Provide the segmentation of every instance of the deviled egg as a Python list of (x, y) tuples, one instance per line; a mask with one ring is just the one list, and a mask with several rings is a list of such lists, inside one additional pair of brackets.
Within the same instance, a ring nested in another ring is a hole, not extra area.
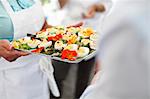
[(84, 46), (87, 46), (91, 41), (92, 40), (86, 39), (82, 39), (81, 42)]
[(77, 52), (78, 53), (78, 57), (84, 57), (88, 55), (90, 51), (91, 50), (87, 47), (80, 47)]
[(97, 42), (96, 44), (97, 41), (91, 41), (90, 44), (90, 48), (94, 50), (96, 50), (97, 46)]
[(48, 32), (46, 31), (38, 33), (37, 33), (36, 37), (39, 38), (47, 38)]
[(23, 42), (24, 43), (32, 42), (31, 41), (31, 37), (24, 37)]
[(39, 40), (33, 40), (27, 43), (29, 47), (34, 48), (35, 48), (42, 42)]
[(66, 40), (68, 41), (69, 40), (71, 35), (72, 35), (71, 32), (68, 32), (63, 34), (63, 38), (61, 39)]
[(19, 49), (20, 43), (21, 42), (14, 41), (13, 40), (12, 45), (15, 49)]
[(48, 33), (48, 37), (53, 37), (57, 35), (57, 32), (58, 30), (54, 28), (49, 28), (46, 30)]
[(27, 44), (27, 43), (32, 41), (30, 37), (25, 37), (22, 39), (18, 39), (18, 41), (22, 44)]
[(30, 46), (31, 48), (35, 48), (42, 42), (40, 40), (33, 40), (27, 43), (29, 47)]
[(90, 40), (95, 41), (99, 40), (98, 39), (99, 35), (95, 33), (96, 34), (92, 34), (90, 37)]
[(70, 35), (68, 42), (69, 44), (73, 44), (77, 42), (77, 40), (78, 36), (75, 34), (71, 34), (73, 35)]
[(89, 28), (85, 28), (85, 29), (79, 32), (78, 31), (78, 36), (82, 37), (83, 38), (88, 38), (94, 33), (95, 33), (93, 29)]
[(44, 41), (42, 42), (38, 45), (39, 48), (43, 47), (46, 48), (51, 46), (52, 45), (52, 41), (47, 42), (49, 41), (46, 40), (42, 40)]
[(78, 31), (78, 36), (84, 38), (88, 38), (90, 36), (86, 36), (84, 32), (85, 31), (80, 31), (79, 33)]
[(84, 31), (86, 36), (90, 36), (92, 34), (96, 32), (91, 28), (85, 28)]
[(77, 51), (78, 47), (78, 45), (76, 44), (70, 44), (63, 49), (67, 49), (71, 51)]
[(54, 45), (54, 49), (58, 50), (62, 50), (66, 45), (62, 43), (64, 42), (62, 41), (56, 41)]

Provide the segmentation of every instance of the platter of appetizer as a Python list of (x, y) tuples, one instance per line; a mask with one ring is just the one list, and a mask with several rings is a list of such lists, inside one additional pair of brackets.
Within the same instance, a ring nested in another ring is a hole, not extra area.
[(26, 37), (15, 40), (12, 41), (12, 46), (17, 50), (26, 51), (30, 53), (45, 55), (50, 55), (52, 59), (70, 63), (77, 63), (87, 59), (96, 55), (97, 42), (98, 38), (97, 32), (92, 29), (93, 28), (75, 27), (56, 26), (54, 27), (48, 28), (45, 30), (38, 32), (35, 35), (29, 34), (28, 33)]

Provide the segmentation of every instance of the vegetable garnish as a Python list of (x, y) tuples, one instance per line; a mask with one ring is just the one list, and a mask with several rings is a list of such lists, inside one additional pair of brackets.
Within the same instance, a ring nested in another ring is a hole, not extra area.
[(76, 51), (64, 50), (62, 52), (62, 56), (61, 57), (62, 59), (66, 59), (71, 60), (71, 61), (76, 60), (77, 54), (77, 52)]
[(34, 53), (38, 53), (43, 52), (41, 51), (45, 48), (43, 47), (39, 48), (37, 48), (37, 49), (30, 51)]
[(48, 41), (56, 41), (62, 39), (62, 36), (63, 35), (59, 34), (53, 37), (48, 37)]

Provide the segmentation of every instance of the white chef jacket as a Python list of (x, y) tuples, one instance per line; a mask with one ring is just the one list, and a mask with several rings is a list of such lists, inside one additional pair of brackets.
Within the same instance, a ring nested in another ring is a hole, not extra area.
[(150, 1), (148, 0), (114, 0), (114, 4), (111, 13), (107, 18), (106, 16), (103, 26), (103, 30), (104, 34), (99, 44), (100, 46), (98, 61), (100, 61), (102, 70), (97, 74), (98, 78), (95, 84), (91, 85), (87, 88), (83, 94), (80, 99), (150, 99), (150, 61), (149, 63), (150, 55), (150, 35), (149, 31), (150, 21)]
[[(82, 21), (84, 22), (84, 26), (87, 27), (91, 27), (95, 29), (96, 31), (99, 23), (109, 11), (109, 8), (110, 10), (112, 4), (111, 0), (69, 0), (69, 2), (67, 3), (63, 9), (65, 13), (65, 16), (63, 20), (62, 19), (62, 23), (63, 25), (74, 24)], [(104, 4), (106, 8), (106, 12), (105, 13), (101, 13), (97, 12), (95, 16), (92, 18), (87, 19), (83, 19), (82, 15), (83, 13), (87, 13), (88, 10), (91, 5), (92, 7), (92, 5), (97, 3), (102, 3)]]

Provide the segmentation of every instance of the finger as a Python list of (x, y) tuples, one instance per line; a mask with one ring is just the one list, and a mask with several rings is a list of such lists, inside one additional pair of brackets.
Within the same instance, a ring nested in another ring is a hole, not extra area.
[(88, 19), (93, 17), (93, 15), (87, 14), (84, 16), (83, 17), (83, 18)]
[(19, 56), (26, 56), (30, 54), (31, 53), (20, 51), (16, 51), (15, 49), (15, 54), (17, 54)]
[(6, 60), (11, 62), (16, 60), (18, 58), (22, 56), (30, 55), (28, 54), (30, 53), (19, 51), (14, 50), (8, 51), (9, 50), (4, 50), (2, 55), (1, 56), (6, 59)]
[(11, 57), (6, 57), (5, 59), (10, 62), (12, 62), (19, 58), (21, 56), (13, 56)]
[(95, 16), (95, 10), (91, 9), (88, 13), (88, 17), (91, 18)]
[(9, 41), (7, 40), (1, 40), (0, 43), (1, 46), (7, 50), (10, 50), (8, 51), (12, 50), (12, 47)]
[(96, 11), (94, 9), (90, 9), (88, 13), (90, 15), (94, 13)]
[(78, 27), (83, 26), (84, 23), (82, 22), (80, 22), (74, 25), (67, 26), (68, 28), (73, 27)]
[(16, 60), (18, 58), (22, 56), (25, 56), (29, 54), (29, 53), (17, 51), (13, 50), (15, 51), (7, 51), (6, 55), (4, 57), (7, 61), (11, 62)]
[(84, 23), (83, 22), (80, 22), (74, 26), (78, 27), (83, 26)]

